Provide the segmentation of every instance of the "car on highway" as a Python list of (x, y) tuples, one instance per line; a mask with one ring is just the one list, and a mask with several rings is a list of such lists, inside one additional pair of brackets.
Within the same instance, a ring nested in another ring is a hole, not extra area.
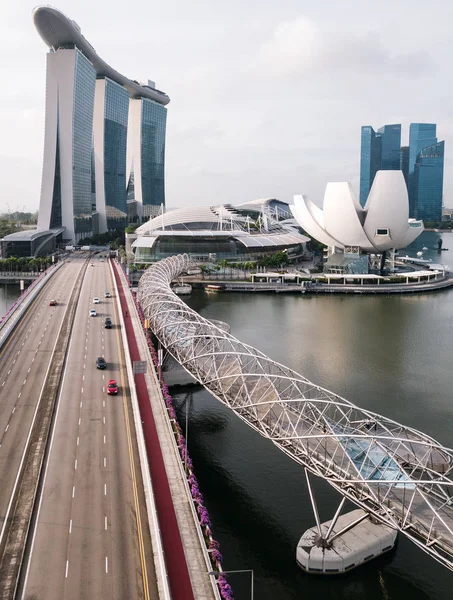
[(100, 302), (99, 298), (98, 297), (94, 297), (93, 299), (93, 303), (95, 304), (99, 304)]
[(111, 318), (107, 317), (104, 322), (104, 327), (108, 329), (111, 329), (113, 325)]
[(96, 360), (96, 365), (97, 369), (106, 369), (107, 365), (107, 364), (104, 357), (98, 357)]
[(107, 394), (111, 395), (113, 394), (117, 394), (118, 392), (118, 387), (116, 381), (117, 380), (112, 379), (111, 381), (110, 379), (107, 385)]
[(89, 314), (90, 317), (94, 317), (98, 315), (97, 314), (96, 310), (92, 309), (90, 309)]
[(111, 298), (111, 296), (110, 292), (106, 291), (104, 294), (104, 297), (107, 298)]
[(55, 306), (57, 305), (57, 301), (55, 299), (52, 299), (51, 301), (50, 299), (49, 306)]

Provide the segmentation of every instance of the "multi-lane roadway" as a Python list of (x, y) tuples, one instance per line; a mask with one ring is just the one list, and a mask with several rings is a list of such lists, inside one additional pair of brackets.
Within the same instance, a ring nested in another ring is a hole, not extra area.
[[(20, 589), (22, 598), (31, 600), (157, 598), (149, 534), (130, 405), (117, 304), (108, 262), (93, 257), (85, 271), (59, 390), (56, 413), (49, 440), (50, 446), (41, 489), (37, 499), (34, 524), (31, 529)], [(84, 264), (84, 258), (73, 258), (56, 273), (22, 321), (0, 356), (0, 515), (3, 522), (8, 510), (27, 437), (67, 304), (77, 276)], [(107, 396), (106, 387), (109, 379), (116, 379), (119, 389), (117, 396)], [(108, 363), (105, 370), (96, 369), (96, 359), (103, 355)], [(104, 321), (107, 316), (113, 320), (113, 329), (105, 329)], [(57, 299), (57, 307), (49, 306), (49, 300)], [(89, 311), (96, 308), (97, 316), (89, 317)], [(93, 297), (100, 298), (100, 304), (93, 304)], [(111, 292), (111, 298), (104, 298), (105, 292)]]

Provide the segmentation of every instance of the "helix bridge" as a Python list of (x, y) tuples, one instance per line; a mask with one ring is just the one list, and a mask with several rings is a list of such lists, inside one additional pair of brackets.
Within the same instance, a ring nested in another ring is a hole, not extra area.
[(428, 435), (370, 411), (362, 409), (336, 394), (313, 383), (303, 376), (237, 339), (223, 328), (203, 317), (187, 306), (170, 288), (171, 281), (195, 265), (186, 254), (168, 258), (148, 268), (139, 282), (138, 300), (155, 336), (175, 359), (218, 400), (234, 412), (238, 417), (312, 474), (325, 480), (342, 495), (380, 522), (400, 532), (433, 558), (453, 571), (453, 450), (444, 447)]

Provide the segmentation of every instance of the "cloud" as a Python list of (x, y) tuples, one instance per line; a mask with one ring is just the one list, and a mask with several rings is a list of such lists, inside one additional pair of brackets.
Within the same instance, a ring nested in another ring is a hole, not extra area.
[(259, 67), (268, 74), (278, 77), (285, 78), (298, 76), (304, 78), (316, 76), (327, 76), (344, 75), (349, 73), (374, 76), (378, 74), (409, 78), (416, 78), (428, 75), (435, 69), (432, 58), (426, 52), (413, 52), (405, 54), (394, 53), (384, 46), (379, 36), (372, 32), (361, 35), (351, 32), (346, 34), (343, 32), (322, 30), (318, 24), (309, 18), (302, 16), (294, 20), (281, 23), (274, 29), (270, 39), (261, 46), (258, 56)]

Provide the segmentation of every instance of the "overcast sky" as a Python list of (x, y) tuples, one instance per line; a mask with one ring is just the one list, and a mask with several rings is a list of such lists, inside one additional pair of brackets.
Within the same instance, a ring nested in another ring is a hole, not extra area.
[[(361, 125), (403, 124), (403, 143), (407, 143), (409, 122), (436, 122), (439, 139), (446, 139), (444, 205), (453, 206), (453, 96), (452, 75), (453, 43), (453, 4), (447, 0), (382, 0), (373, 3), (366, 0), (157, 0), (61, 0), (55, 6), (80, 24), (82, 32), (103, 59), (130, 79), (151, 79), (172, 98), (168, 108), (166, 163), (166, 207), (200, 204), (236, 203), (262, 197), (276, 197), (291, 203), (294, 194), (308, 194), (315, 202), (321, 203), (326, 182), (348, 180), (358, 191)], [(26, 0), (6, 0), (0, 3), (0, 71), (2, 86), (0, 97), (0, 172), (1, 182), (0, 210), (37, 210), (39, 202), (43, 150), (46, 47), (33, 26), (31, 12), (36, 3)]]

